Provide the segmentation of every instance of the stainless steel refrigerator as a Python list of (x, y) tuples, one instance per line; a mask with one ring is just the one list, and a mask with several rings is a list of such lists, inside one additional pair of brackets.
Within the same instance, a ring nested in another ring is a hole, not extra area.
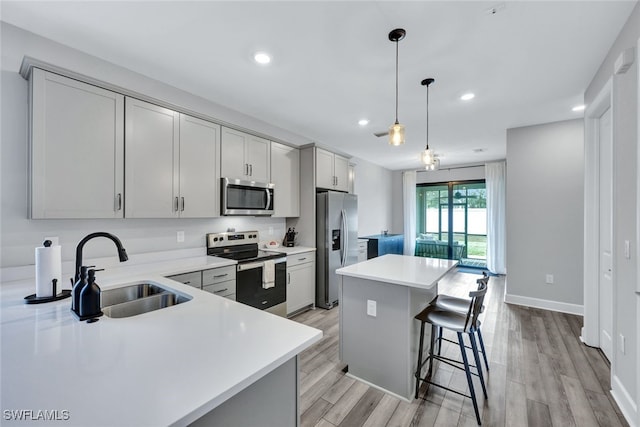
[(339, 268), (356, 263), (358, 259), (357, 237), (358, 233), (357, 206), (357, 196), (353, 194), (330, 191), (317, 193), (316, 220), (317, 266), (316, 283), (316, 306), (329, 309), (338, 303), (338, 286), (341, 279), (334, 271)]

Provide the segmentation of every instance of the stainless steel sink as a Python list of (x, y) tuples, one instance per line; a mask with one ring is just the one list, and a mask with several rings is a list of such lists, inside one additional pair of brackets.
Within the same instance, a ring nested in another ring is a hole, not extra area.
[(186, 302), (193, 298), (188, 295), (162, 286), (156, 283), (144, 282), (107, 290), (101, 292), (101, 309), (106, 316), (113, 318), (120, 318), (129, 317), (153, 311)]

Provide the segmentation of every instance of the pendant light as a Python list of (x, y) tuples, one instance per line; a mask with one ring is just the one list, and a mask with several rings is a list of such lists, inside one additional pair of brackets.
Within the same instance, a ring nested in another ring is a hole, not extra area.
[(396, 146), (404, 144), (405, 140), (405, 129), (404, 125), (400, 124), (398, 120), (398, 42), (404, 38), (406, 34), (405, 29), (395, 29), (389, 33), (389, 40), (396, 43), (396, 88), (395, 122), (389, 129), (389, 144)]
[(439, 159), (436, 158), (434, 152), (430, 149), (429, 144), (429, 87), (435, 80), (432, 78), (427, 78), (421, 81), (421, 85), (426, 86), (427, 90), (426, 101), (426, 145), (425, 149), (421, 154), (421, 159), (424, 165), (426, 170), (436, 170), (439, 166)]

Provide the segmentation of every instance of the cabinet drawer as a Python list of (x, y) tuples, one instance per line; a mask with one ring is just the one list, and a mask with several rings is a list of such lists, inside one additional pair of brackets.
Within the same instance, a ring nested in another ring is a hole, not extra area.
[(206, 286), (222, 282), (231, 280), (235, 280), (236, 276), (236, 265), (212, 269), (202, 271), (202, 282), (204, 286)]
[(195, 272), (187, 273), (177, 275), (167, 276), (167, 278), (201, 289), (202, 287), (202, 276), (200, 271)]
[(210, 293), (221, 296), (226, 297), (233, 295), (233, 299), (235, 300), (236, 284), (235, 280), (229, 280), (231, 281), (226, 281), (210, 285), (203, 286), (203, 290)]
[(292, 267), (297, 265), (311, 262), (315, 262), (315, 251), (309, 251), (311, 252), (306, 252), (295, 255), (287, 255), (287, 267)]

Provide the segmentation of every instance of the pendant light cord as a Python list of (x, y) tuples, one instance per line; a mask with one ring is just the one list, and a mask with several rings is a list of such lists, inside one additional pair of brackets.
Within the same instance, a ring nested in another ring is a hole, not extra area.
[(398, 52), (399, 46), (399, 41), (400, 40), (396, 41), (396, 99), (395, 112), (396, 112), (395, 116), (396, 116), (395, 120), (395, 124), (398, 124), (398, 57), (399, 59)]
[(426, 149), (429, 149), (429, 143), (428, 145), (429, 139), (429, 84), (427, 84), (426, 106), (426, 134)]

